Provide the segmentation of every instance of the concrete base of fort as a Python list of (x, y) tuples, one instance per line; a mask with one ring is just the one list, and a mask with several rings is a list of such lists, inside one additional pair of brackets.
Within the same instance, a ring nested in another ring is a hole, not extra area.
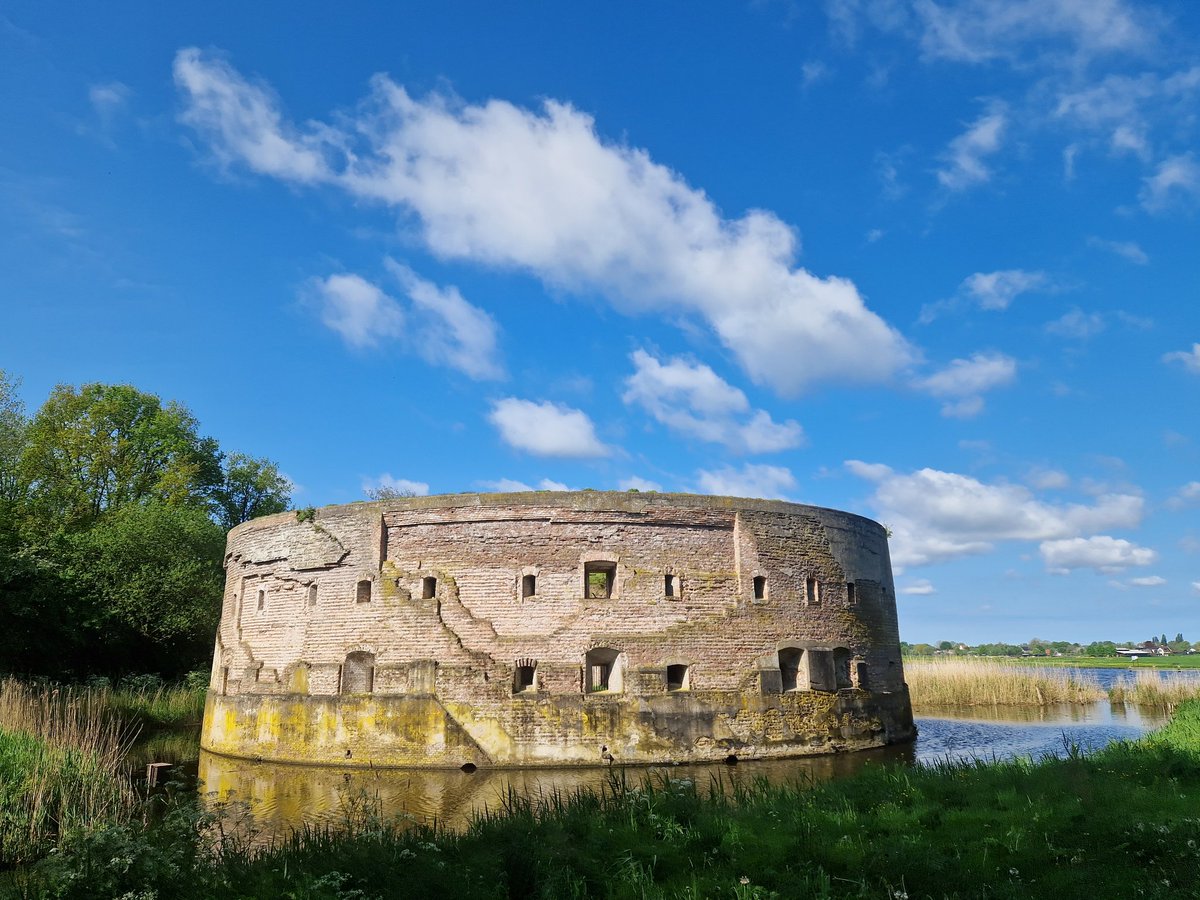
[(833, 692), (803, 691), (757, 696), (731, 691), (708, 691), (646, 697), (617, 695), (514, 697), (506, 723), (479, 714), (472, 706), (425, 695), (314, 696), (295, 694), (208, 694), (201, 741), (204, 750), (230, 756), (300, 764), (418, 768), (576, 766), (682, 763), (793, 757), (872, 748), (911, 740), (915, 735), (907, 692), (872, 692), (850, 689)]

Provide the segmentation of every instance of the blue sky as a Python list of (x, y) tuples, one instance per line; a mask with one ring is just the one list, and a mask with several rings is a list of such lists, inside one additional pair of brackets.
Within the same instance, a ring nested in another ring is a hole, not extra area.
[(672, 490), (777, 497), (859, 511), (891, 526), (903, 637), (909, 640), (1145, 639), (1163, 631), (1200, 639), (1200, 144), (1200, 5), (1102, 0), (829, 0), (825, 3), (375, 4), (90, 5), (12, 2), (0, 6), (0, 304), (0, 366), (19, 378), (32, 410), (56, 383), (125, 382), (187, 404), (222, 446), (276, 459), (295, 484), (298, 505), (350, 502), (381, 483), (429, 493), (536, 487)]

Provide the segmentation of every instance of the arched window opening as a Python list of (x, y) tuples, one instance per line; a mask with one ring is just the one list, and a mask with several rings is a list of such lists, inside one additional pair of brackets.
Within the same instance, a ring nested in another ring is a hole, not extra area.
[(536, 596), (536, 575), (532, 574), (527, 574), (522, 576), (521, 589), (521, 594), (522, 598), (528, 598)]
[(666, 667), (666, 687), (668, 692), (688, 690), (690, 686), (690, 679), (689, 666), (685, 664), (673, 664)]
[(753, 596), (755, 600), (762, 600), (766, 598), (766, 577), (762, 575), (758, 575), (753, 577)]
[(622, 690), (622, 669), (620, 663), (620, 652), (610, 648), (597, 648), (587, 652), (585, 666), (585, 693), (610, 692), (618, 692)]
[(782, 691), (801, 691), (804, 687), (801, 675), (801, 668), (804, 651), (797, 648), (786, 648), (779, 650), (778, 654)]
[(849, 688), (853, 686), (851, 674), (851, 652), (845, 648), (835, 648), (833, 652), (833, 663), (835, 684), (837, 689)]
[(370, 579), (362, 579), (357, 582), (356, 591), (356, 602), (361, 603), (367, 603), (371, 601), (372, 585)]
[(427, 576), (422, 579), (422, 599), (432, 599), (436, 597), (437, 587), (437, 578), (432, 576)]
[(852, 664), (852, 671), (854, 678), (854, 686), (861, 690), (868, 690), (870, 685), (868, 664), (862, 660), (854, 660)]
[(353, 651), (346, 656), (341, 675), (340, 694), (363, 694), (373, 692), (373, 687), (375, 660), (375, 654), (363, 651)]
[(616, 564), (612, 562), (590, 562), (585, 564), (585, 573), (584, 590), (586, 599), (607, 599), (612, 597), (615, 582), (616, 570)]
[(854, 582), (846, 582), (846, 589), (847, 605), (857, 605), (857, 597), (856, 586)]

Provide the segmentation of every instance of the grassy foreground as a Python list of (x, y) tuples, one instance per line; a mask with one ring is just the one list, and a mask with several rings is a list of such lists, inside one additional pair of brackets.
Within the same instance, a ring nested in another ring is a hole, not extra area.
[(511, 795), (504, 809), (480, 818), (461, 835), (358, 817), (342, 832), (305, 830), (258, 853), (182, 796), (171, 801), (154, 825), (143, 819), (76, 832), (38, 866), (15, 873), (9, 891), (24, 898), (333, 898), (450, 897), (639, 898), (948, 897), (995, 898), (1196, 897), (1200, 860), (1200, 702), (1182, 705), (1169, 725), (1142, 741), (1057, 760), (943, 765), (923, 769), (876, 768), (849, 779), (818, 785), (732, 787), (665, 780), (627, 781), (615, 776), (606, 791), (528, 800)]

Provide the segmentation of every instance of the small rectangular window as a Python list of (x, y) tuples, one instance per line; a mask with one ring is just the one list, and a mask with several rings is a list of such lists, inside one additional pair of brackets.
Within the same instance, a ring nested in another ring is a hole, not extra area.
[(759, 575), (753, 578), (753, 595), (754, 599), (759, 600), (765, 599), (766, 595), (766, 576)]
[(257, 594), (257, 609), (261, 611), (265, 608), (265, 597), (266, 595), (265, 590), (259, 590)]
[(846, 587), (847, 605), (855, 605), (857, 601), (855, 582), (847, 582)]
[(371, 582), (368, 578), (358, 581), (356, 588), (356, 602), (361, 603), (368, 603), (371, 599)]
[(536, 575), (529, 574), (522, 577), (522, 597), (527, 598), (536, 596)]
[(436, 577), (428, 576), (422, 579), (422, 599), (432, 599), (436, 597), (437, 581)]
[(808, 605), (818, 605), (820, 602), (820, 593), (818, 580), (814, 577), (808, 577), (806, 584), (806, 597)]
[(666, 574), (664, 577), (664, 595), (668, 598), (678, 598), (680, 595), (680, 589), (681, 585), (679, 576), (672, 574)]
[(595, 562), (585, 564), (585, 599), (607, 599), (612, 597), (615, 580), (616, 564), (607, 562)]
[(514, 693), (520, 693), (535, 690), (536, 672), (536, 665), (521, 665), (516, 667), (514, 681)]
[(308, 602), (310, 606), (315, 606), (317, 602), (318, 589), (316, 583), (309, 585), (308, 592)]

